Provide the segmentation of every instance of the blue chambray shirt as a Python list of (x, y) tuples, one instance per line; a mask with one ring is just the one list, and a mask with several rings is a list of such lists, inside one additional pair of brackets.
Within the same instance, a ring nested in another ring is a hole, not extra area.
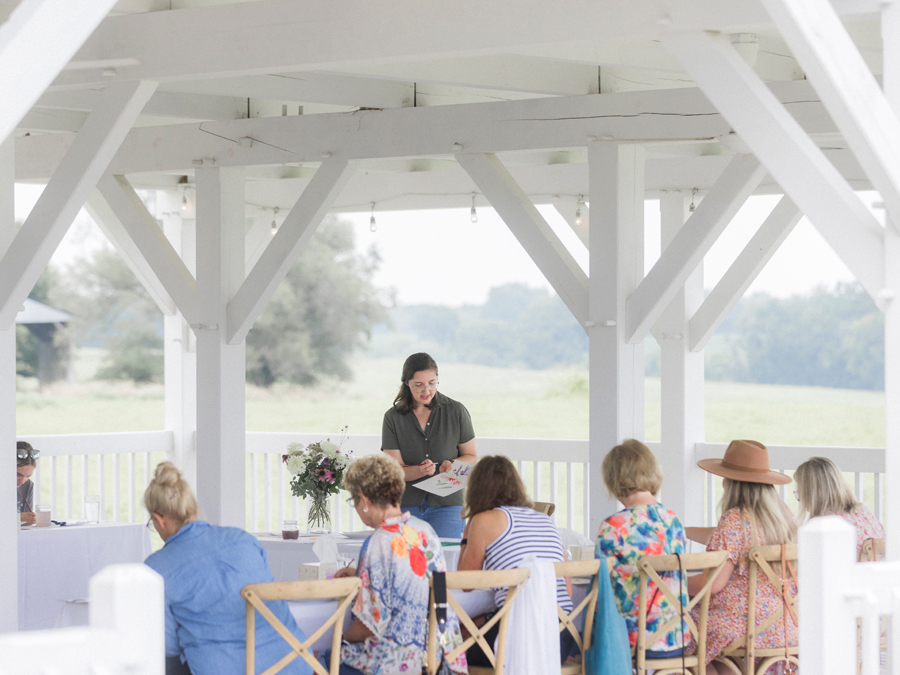
[[(190, 666), (193, 675), (243, 675), (245, 671), (245, 639), (246, 627), (245, 602), (239, 594), (245, 584), (273, 581), (264, 550), (253, 536), (241, 529), (215, 526), (200, 520), (186, 524), (168, 540), (162, 549), (150, 555), (144, 563), (164, 577), (165, 587), (166, 656), (178, 656)], [(256, 613), (256, 672), (260, 673), (290, 652), (290, 647), (274, 630), (268, 622)], [(306, 638), (296, 624), (284, 601), (266, 603), (282, 623), (302, 641)], [(309, 675), (313, 670), (299, 657), (280, 672), (296, 675)]]

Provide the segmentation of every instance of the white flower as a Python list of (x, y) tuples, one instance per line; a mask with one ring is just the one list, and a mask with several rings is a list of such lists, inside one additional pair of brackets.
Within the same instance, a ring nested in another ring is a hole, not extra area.
[(328, 455), (333, 457), (337, 455), (338, 453), (339, 446), (327, 440), (320, 443), (320, 447), (323, 452)]
[(298, 475), (305, 470), (305, 458), (301, 455), (288, 456), (287, 465), (288, 471), (293, 475)]

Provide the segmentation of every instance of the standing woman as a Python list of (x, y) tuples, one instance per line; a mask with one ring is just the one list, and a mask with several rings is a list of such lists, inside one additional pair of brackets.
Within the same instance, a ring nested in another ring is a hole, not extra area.
[(17, 441), (17, 508), (22, 524), (35, 525), (34, 502), (34, 484), (30, 479), (36, 468), (36, 459), (41, 452), (33, 448), (27, 441)]
[(438, 366), (427, 353), (416, 353), (407, 358), (402, 369), (401, 386), (392, 406), (384, 415), (382, 434), (382, 450), (402, 466), (406, 485), (400, 509), (427, 522), (441, 538), (461, 538), (464, 525), (460, 512), (463, 502), (463, 490), (447, 496), (437, 496), (415, 488), (415, 484), (424, 480), (438, 472), (448, 472), (454, 459), (473, 464), (477, 458), (475, 435), (469, 413), (462, 404), (438, 392)]

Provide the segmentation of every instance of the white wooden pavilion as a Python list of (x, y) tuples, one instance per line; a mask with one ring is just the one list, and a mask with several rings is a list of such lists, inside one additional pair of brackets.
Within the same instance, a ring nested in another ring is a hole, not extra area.
[[(889, 558), (900, 559), (900, 489), (882, 493), (884, 476), (900, 472), (900, 234), (892, 224), (900, 222), (900, 6), (898, 0), (575, 0), (505, 2), (494, 0), (351, 2), (344, 0), (90, 0), (0, 0), (0, 281), (0, 447), (11, 447), (15, 434), (15, 316), (81, 207), (85, 205), (166, 314), (166, 430), (147, 435), (185, 469), (211, 522), (245, 525), (244, 336), (327, 212), (493, 206), (590, 337), (590, 441), (572, 455), (589, 468), (590, 485), (600, 486), (599, 465), (606, 450), (622, 438), (643, 436), (643, 338), (652, 332), (662, 349), (662, 442), (657, 445), (667, 478), (666, 503), (690, 523), (701, 522), (709, 509), (696, 459), (722, 452), (704, 441), (703, 350), (710, 337), (802, 216), (806, 214), (886, 315), (886, 449), (772, 448), (787, 471), (811, 454), (836, 456), (845, 471), (876, 473), (876, 496), (890, 532)], [(785, 195), (710, 295), (704, 297), (702, 259), (748, 197), (764, 192)], [(11, 508), (0, 517), (0, 631), (16, 628), (16, 534)], [(591, 255), (586, 275), (534, 206), (552, 202), (569, 220)], [(663, 253), (646, 276), (643, 267), (644, 199), (660, 199)], [(14, 230), (14, 181), (48, 184), (20, 231)], [(613, 506), (596, 487), (586, 500), (591, 532)], [(853, 190), (878, 190), (888, 226), (880, 225)], [(134, 190), (157, 190), (157, 212), (149, 212)], [(0, 482), (0, 501), (12, 505), (12, 480)]]

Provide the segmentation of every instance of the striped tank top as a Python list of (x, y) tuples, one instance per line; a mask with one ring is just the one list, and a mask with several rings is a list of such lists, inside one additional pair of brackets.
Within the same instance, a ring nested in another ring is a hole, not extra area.
[[(487, 547), (483, 566), (484, 570), (493, 570), (517, 568), (527, 555), (534, 554), (536, 558), (559, 562), (565, 561), (565, 554), (559, 531), (549, 516), (526, 507), (499, 507), (507, 516), (507, 526), (503, 533)], [(572, 610), (572, 602), (567, 592), (564, 578), (557, 578), (557, 603), (569, 614)], [(498, 608), (503, 606), (507, 592), (506, 588), (495, 589), (495, 601)]]

